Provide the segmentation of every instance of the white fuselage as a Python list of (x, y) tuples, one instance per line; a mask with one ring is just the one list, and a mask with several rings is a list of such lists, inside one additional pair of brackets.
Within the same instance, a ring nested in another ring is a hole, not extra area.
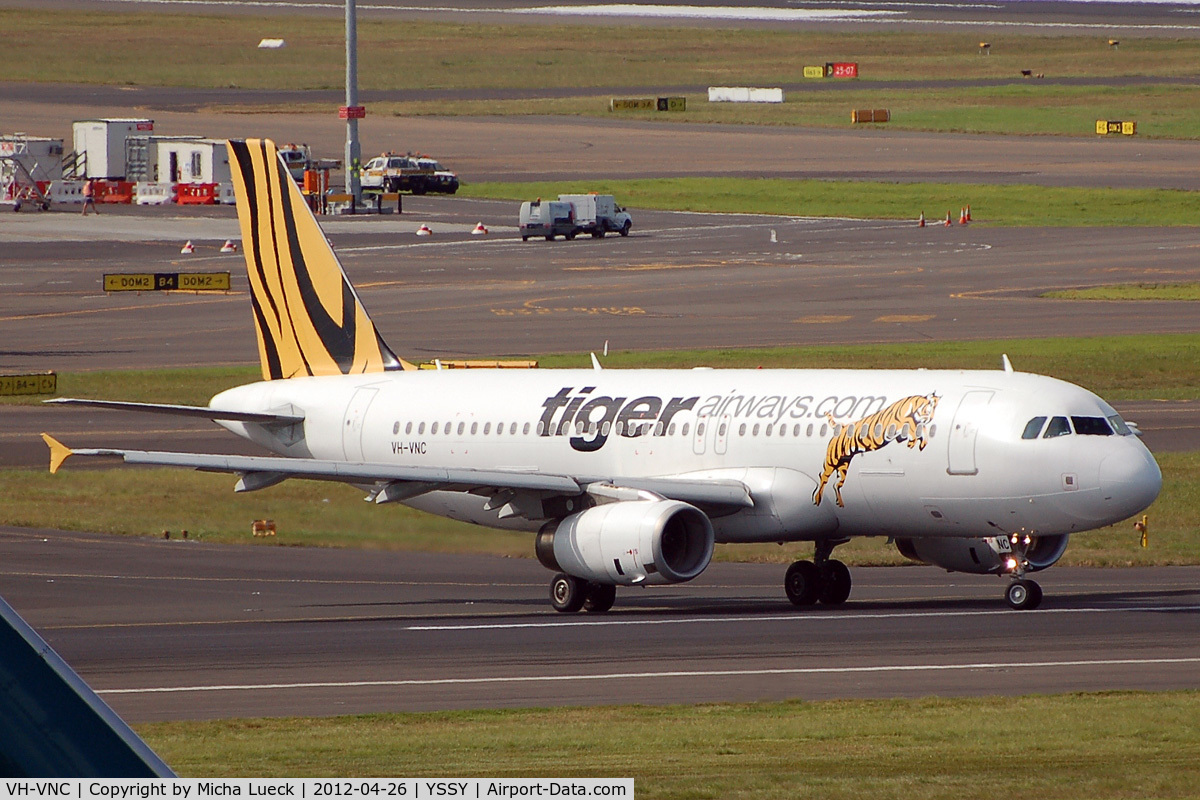
[[(650, 476), (742, 481), (751, 491), (755, 507), (712, 520), (718, 541), (780, 541), (860, 535), (981, 537), (1023, 531), (1045, 535), (1064, 534), (1110, 525), (1144, 509), (1157, 496), (1162, 477), (1152, 455), (1103, 400), (1081, 388), (1049, 377), (1003, 371), (697, 370), (443, 370), (278, 380), (234, 388), (212, 399), (214, 408), (304, 413), (303, 432), (284, 437), (257, 425), (224, 422), (225, 427), (285, 455), (394, 465), (516, 470), (608, 480)], [(537, 529), (541, 522), (519, 517), (500, 519), (481, 496), (438, 490), (407, 501), (409, 505), (449, 517), (497, 527)], [(906, 398), (933, 398), (931, 418), (882, 420), (874, 432), (859, 426), (857, 442), (843, 427), (885, 411)], [(829, 473), (831, 450), (840, 448), (845, 461), (840, 505), (834, 491), (840, 475)], [(1109, 420), (1110, 434), (1082, 433), (1097, 426), (1096, 420)], [(1068, 421), (1067, 433), (1057, 434), (1055, 417)], [(1040, 416), (1047, 430), (1027, 431)], [(813, 494), (824, 483), (818, 506)]]

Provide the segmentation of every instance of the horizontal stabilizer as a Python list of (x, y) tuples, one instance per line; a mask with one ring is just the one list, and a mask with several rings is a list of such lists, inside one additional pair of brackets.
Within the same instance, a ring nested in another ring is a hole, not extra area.
[(207, 407), (170, 404), (161, 404), (70, 398), (55, 398), (43, 401), (43, 403), (81, 406), (126, 411), (163, 414), (188, 417), (256, 423), (267, 425), (287, 425), (304, 421), (304, 415), (264, 412), (250, 412), (218, 409)]

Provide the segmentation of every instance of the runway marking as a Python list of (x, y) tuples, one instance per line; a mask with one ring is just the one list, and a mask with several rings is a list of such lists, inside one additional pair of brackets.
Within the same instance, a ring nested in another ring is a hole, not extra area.
[(929, 314), (920, 314), (916, 315), (886, 315), (878, 317), (873, 320), (874, 323), (906, 323), (925, 322), (933, 319), (935, 315)]
[(197, 300), (175, 303), (156, 303), (141, 305), (125, 306), (97, 309), (82, 309), (69, 311), (45, 312), (0, 317), (0, 322), (75, 316), (128, 311), (141, 311), (154, 308), (187, 306), (232, 299), (237, 299), (241, 301), (241, 293), (231, 292), (207, 297), (203, 300)]
[[(607, 619), (582, 622), (576, 621), (504, 623), (480, 623), (434, 626), (408, 626), (405, 631), (454, 631), (510, 629), (545, 627), (634, 626), (681, 624), (745, 623), (750, 622), (875, 620), (941, 617), (1009, 616), (1014, 612), (1006, 608), (993, 610), (918, 612), (840, 613), (795, 614), (760, 616), (675, 618), (663, 619)], [(1137, 606), (1106, 608), (1090, 607), (1071, 609), (1040, 609), (1035, 615), (1061, 614), (1200, 611), (1200, 605), (1178, 606)]]
[(733, 677), (839, 674), (863, 674), (893, 672), (919, 672), (1033, 669), (1108, 666), (1141, 666), (1200, 663), (1200, 657), (1175, 658), (1110, 659), (1028, 662), (981, 662), (962, 664), (933, 664), (814, 667), (606, 673), (563, 675), (493, 676), (466, 678), (413, 679), (262, 684), (238, 684), (112, 689), (95, 690), (101, 695), (184, 693), (220, 691), (251, 691), (301, 689), (500, 684), (505, 683), (536, 683), (666, 678)]
[(846, 322), (852, 319), (852, 315), (810, 315), (793, 320), (793, 322), (803, 324), (834, 324)]

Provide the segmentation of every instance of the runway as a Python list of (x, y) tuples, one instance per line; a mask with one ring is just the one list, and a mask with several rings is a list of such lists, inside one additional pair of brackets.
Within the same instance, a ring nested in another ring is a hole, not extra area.
[(242, 547), (0, 528), (0, 579), (6, 599), (129, 721), (328, 714), (459, 708), (947, 695), (1008, 695), (1085, 690), (1195, 688), (1200, 685), (1200, 642), (1193, 636), (1200, 607), (1200, 568), (1097, 570), (1062, 568), (1039, 574), (1047, 599), (1039, 612), (1013, 613), (1001, 602), (1002, 581), (921, 568), (857, 568), (851, 601), (838, 609), (795, 610), (782, 596), (782, 565), (715, 564), (691, 585), (620, 591), (615, 611), (603, 616), (555, 614), (547, 602), (548, 573), (533, 560), (269, 547)]

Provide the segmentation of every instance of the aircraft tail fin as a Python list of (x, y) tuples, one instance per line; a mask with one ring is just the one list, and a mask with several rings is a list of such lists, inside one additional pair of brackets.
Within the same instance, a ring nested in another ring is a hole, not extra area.
[(370, 373), (416, 368), (396, 356), (380, 336), (298, 188), (279, 157), (275, 143), (268, 139), (229, 140), (228, 146), (264, 381), (303, 376)]

